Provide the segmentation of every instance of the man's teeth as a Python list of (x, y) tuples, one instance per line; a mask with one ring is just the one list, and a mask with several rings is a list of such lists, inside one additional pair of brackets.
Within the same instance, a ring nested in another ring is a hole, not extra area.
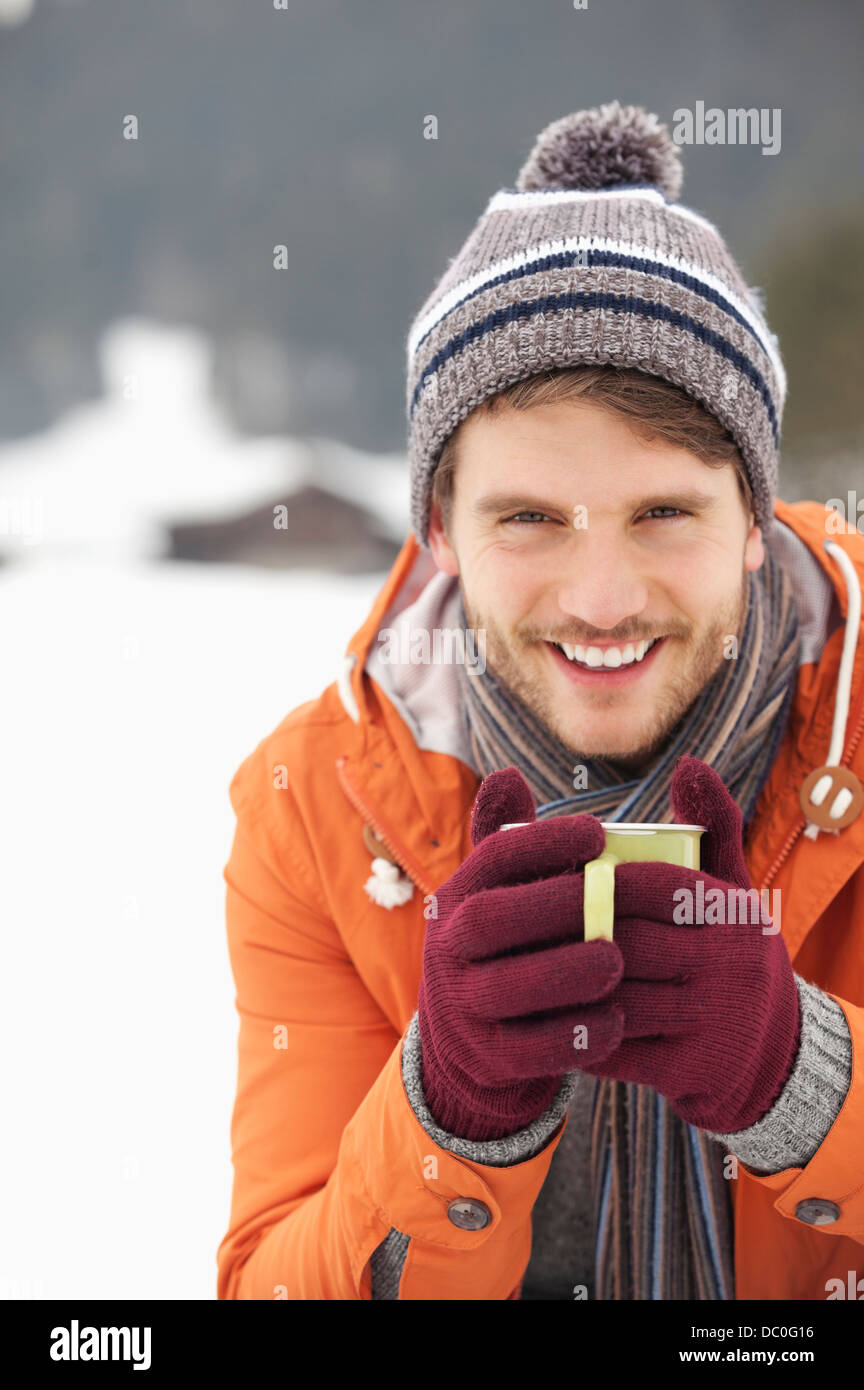
[(613, 668), (641, 661), (647, 652), (659, 639), (641, 640), (635, 644), (629, 643), (622, 647), (611, 646), (602, 649), (596, 646), (585, 647), (563, 643), (556, 644), (570, 660), (591, 667), (606, 667)]

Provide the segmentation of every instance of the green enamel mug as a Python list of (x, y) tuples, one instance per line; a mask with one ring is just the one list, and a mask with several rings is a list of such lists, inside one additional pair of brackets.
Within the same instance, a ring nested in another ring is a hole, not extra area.
[[(584, 865), (584, 941), (600, 938), (613, 939), (614, 911), (614, 871), (617, 864), (644, 861), (664, 862), (692, 869), (700, 869), (700, 838), (707, 828), (700, 825), (668, 823), (643, 823), (601, 822), (605, 833), (606, 848), (602, 855)], [(500, 827), (505, 830), (524, 823), (512, 823)]]

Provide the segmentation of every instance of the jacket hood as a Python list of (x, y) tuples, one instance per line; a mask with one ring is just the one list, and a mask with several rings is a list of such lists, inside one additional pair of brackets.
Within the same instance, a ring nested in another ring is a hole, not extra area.
[[(814, 501), (789, 504), (777, 499), (773, 523), (763, 540), (792, 578), (799, 621), (799, 668), (815, 667), (815, 682), (808, 684), (808, 697), (820, 708), (832, 708), (831, 730), (823, 761), (807, 769), (808, 776), (821, 769), (802, 804), (808, 822), (803, 834), (814, 840), (822, 833), (839, 833), (831, 828), (831, 812), (839, 819), (862, 794), (853, 774), (844, 777), (852, 785), (832, 791), (830, 768), (839, 767), (864, 718), (864, 633), (861, 622), (861, 596), (864, 579), (864, 540), (851, 524), (830, 538), (826, 535), (825, 508)], [(337, 683), (344, 709), (355, 724), (367, 717), (366, 681), (373, 680), (407, 725), (418, 748), (456, 757), (476, 774), (454, 661), (412, 660), (412, 634), (460, 633), (458, 581), (438, 570), (429, 552), (421, 548), (412, 534), (407, 540), (365, 624), (350, 642)], [(842, 626), (843, 638), (839, 665), (824, 658), (831, 637)], [(471, 663), (478, 655), (463, 646), (464, 659)]]

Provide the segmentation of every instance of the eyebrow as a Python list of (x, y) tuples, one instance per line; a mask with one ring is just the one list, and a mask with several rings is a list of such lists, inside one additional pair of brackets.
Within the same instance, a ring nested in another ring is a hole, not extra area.
[[(522, 493), (496, 493), (481, 497), (472, 506), (471, 511), (476, 518), (482, 519), (510, 511), (536, 511), (546, 513), (572, 510), (579, 503), (573, 503), (570, 508), (538, 498), (529, 497)], [(685, 491), (673, 490), (653, 493), (624, 504), (624, 510), (648, 509), (662, 507), (674, 507), (684, 510), (700, 511), (716, 504), (718, 499), (714, 494), (697, 489), (689, 489)]]

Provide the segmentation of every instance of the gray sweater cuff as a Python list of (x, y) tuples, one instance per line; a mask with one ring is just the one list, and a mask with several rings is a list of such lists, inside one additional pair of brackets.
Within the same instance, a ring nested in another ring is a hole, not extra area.
[(474, 1141), (450, 1134), (437, 1124), (428, 1108), (422, 1086), (422, 1052), (416, 1011), (406, 1032), (402, 1053), (402, 1075), (404, 1087), (413, 1111), (423, 1128), (437, 1146), (472, 1161), (495, 1167), (507, 1167), (526, 1161), (542, 1151), (562, 1122), (576, 1089), (579, 1074), (570, 1072), (563, 1077), (561, 1087), (546, 1111), (528, 1126), (502, 1138), (488, 1141)]
[(791, 1167), (804, 1167), (814, 1155), (828, 1134), (841, 1109), (851, 1082), (852, 1070), (852, 1042), (844, 1011), (823, 991), (795, 974), (801, 1009), (801, 1040), (795, 1064), (783, 1090), (772, 1108), (754, 1125), (732, 1134), (707, 1133), (747, 1166), (764, 1175), (780, 1172)]

